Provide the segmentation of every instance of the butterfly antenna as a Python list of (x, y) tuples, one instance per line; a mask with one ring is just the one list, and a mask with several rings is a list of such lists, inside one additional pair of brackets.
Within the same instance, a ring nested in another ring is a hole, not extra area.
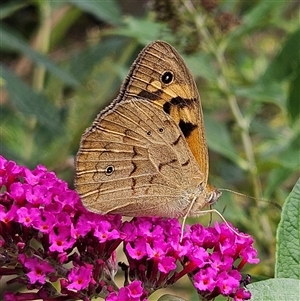
[(236, 195), (241, 196), (252, 199), (256, 200), (270, 204), (271, 204), (277, 208), (277, 209), (282, 210), (282, 207), (278, 204), (272, 201), (271, 201), (264, 199), (258, 198), (241, 193), (228, 189), (224, 188), (219, 188), (221, 189), (217, 188), (219, 189), (217, 190), (230, 192)]

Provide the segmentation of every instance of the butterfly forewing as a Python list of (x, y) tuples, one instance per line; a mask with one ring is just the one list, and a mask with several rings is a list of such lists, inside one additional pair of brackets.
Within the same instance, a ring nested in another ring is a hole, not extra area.
[(161, 41), (155, 41), (144, 48), (134, 62), (117, 98), (116, 103), (136, 97), (142, 98), (155, 104), (172, 117), (183, 133), (190, 148), (199, 166), (205, 177), (204, 182), (207, 183), (208, 173), (208, 154), (203, 122), (203, 115), (198, 90), (192, 75), (181, 56), (172, 46), (165, 42)]

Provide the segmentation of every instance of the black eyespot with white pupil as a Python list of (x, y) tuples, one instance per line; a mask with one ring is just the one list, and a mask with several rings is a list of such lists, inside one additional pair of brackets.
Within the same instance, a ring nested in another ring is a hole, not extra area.
[(166, 71), (162, 74), (161, 79), (162, 83), (166, 84), (170, 84), (173, 81), (174, 77), (173, 73), (169, 71)]
[(162, 133), (164, 132), (164, 128), (159, 128), (159, 132)]
[(107, 166), (105, 172), (105, 173), (107, 176), (111, 175), (114, 171), (114, 169), (115, 171), (114, 166)]

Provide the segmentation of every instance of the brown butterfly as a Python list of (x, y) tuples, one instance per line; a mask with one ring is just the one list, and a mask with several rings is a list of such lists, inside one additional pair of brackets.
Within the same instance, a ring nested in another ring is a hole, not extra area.
[(117, 98), (97, 116), (92, 126), (86, 130), (81, 139), (80, 147), (76, 159), (76, 170), (75, 185), (85, 207), (94, 212), (105, 214), (119, 214), (127, 216), (157, 216), (166, 217), (199, 216), (204, 206), (214, 203), (219, 197), (221, 193), (207, 183), (208, 177), (208, 153), (204, 130), (203, 118), (199, 94), (193, 78), (183, 60), (176, 50), (166, 42), (160, 41), (155, 41), (144, 48), (133, 64)]

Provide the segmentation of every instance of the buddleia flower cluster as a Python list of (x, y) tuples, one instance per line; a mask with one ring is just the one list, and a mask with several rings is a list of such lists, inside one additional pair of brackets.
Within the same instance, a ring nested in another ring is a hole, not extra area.
[[(156, 290), (170, 286), (184, 276), (189, 276), (201, 300), (210, 300), (219, 295), (228, 296), (235, 300), (248, 300), (252, 296), (243, 285), (241, 270), (246, 263), (254, 264), (258, 262), (256, 251), (253, 247), (253, 239), (249, 236), (241, 235), (224, 224), (216, 224), (212, 227), (204, 227), (199, 224), (187, 226), (181, 239), (181, 225), (177, 219), (163, 218), (137, 218), (123, 222), (120, 215), (100, 215), (89, 212), (83, 207), (76, 192), (68, 188), (67, 183), (57, 178), (55, 174), (39, 164), (33, 171), (0, 156), (0, 276), (6, 284), (4, 301), (39, 300), (90, 300), (95, 297), (101, 297), (108, 301), (123, 300), (133, 301), (146, 300)], [(127, 262), (118, 264), (116, 248), (122, 246)], [(119, 289), (114, 280), (117, 271), (124, 274), (124, 286)], [(14, 283), (23, 285), (22, 292), (14, 292), (9, 286)]]

